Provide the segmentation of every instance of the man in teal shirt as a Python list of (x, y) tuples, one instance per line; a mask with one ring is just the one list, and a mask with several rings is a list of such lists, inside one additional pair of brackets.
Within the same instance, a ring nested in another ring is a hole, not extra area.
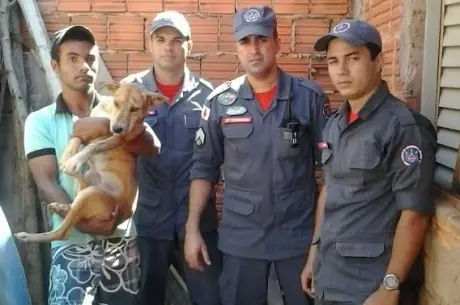
[[(93, 89), (97, 71), (98, 48), (93, 35), (86, 27), (76, 25), (58, 31), (55, 35), (51, 50), (52, 67), (60, 79), (62, 92), (54, 103), (30, 114), (25, 122), (24, 143), (25, 151), (31, 171), (42, 198), (48, 203), (56, 202), (69, 205), (76, 196), (74, 178), (59, 171), (58, 162), (72, 134), (83, 137), (85, 130), (89, 132), (91, 137), (96, 137), (98, 130), (92, 130), (91, 126), (102, 126), (93, 122), (101, 118), (90, 118), (80, 119), (88, 116), (92, 108), (103, 98)], [(126, 229), (130, 219), (114, 229), (117, 211), (78, 223), (67, 240), (51, 242), (52, 257), (50, 277), (49, 304), (57, 305), (72, 304), (119, 304), (128, 305), (137, 303), (139, 284), (139, 258), (135, 237), (129, 235)], [(65, 216), (65, 212), (58, 212), (53, 215), (52, 222), (53, 229), (57, 227)], [(107, 129), (110, 123), (105, 118)]]

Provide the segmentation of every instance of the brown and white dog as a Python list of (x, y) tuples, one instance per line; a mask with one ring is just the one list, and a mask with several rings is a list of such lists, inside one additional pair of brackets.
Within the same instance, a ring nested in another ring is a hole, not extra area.
[[(135, 156), (124, 148), (124, 144), (140, 136), (145, 130), (144, 118), (149, 107), (168, 101), (168, 98), (158, 93), (147, 91), (136, 84), (120, 84), (116, 83), (103, 86), (114, 95), (98, 103), (91, 112), (90, 117), (106, 117), (110, 119), (110, 125), (111, 135), (94, 139), (84, 144), (78, 136), (71, 138), (60, 160), (60, 167), (63, 172), (77, 177), (77, 194), (72, 204), (51, 203), (47, 206), (52, 212), (67, 211), (67, 214), (58, 228), (49, 232), (32, 234), (24, 232), (16, 233), (16, 237), (23, 242), (45, 242), (67, 239), (72, 227), (80, 221), (104, 213), (109, 213), (114, 210), (114, 205), (118, 203), (119, 213), (116, 225), (132, 216), (132, 207), (137, 191), (137, 182), (135, 176)], [(85, 175), (81, 176), (81, 168), (84, 163), (88, 163), (89, 168)], [(79, 151), (81, 144), (86, 146)]]

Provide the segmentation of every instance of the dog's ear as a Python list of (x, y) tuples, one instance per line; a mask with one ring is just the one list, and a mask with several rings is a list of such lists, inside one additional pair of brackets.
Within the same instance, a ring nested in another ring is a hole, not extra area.
[(169, 100), (166, 96), (165, 96), (157, 92), (145, 91), (143, 93), (144, 97), (147, 101), (149, 105), (149, 106), (153, 106), (162, 104), (170, 101)]
[(115, 83), (116, 82), (112, 83), (105, 83), (100, 87), (98, 91), (103, 92), (105, 91), (113, 95), (120, 87), (120, 83)]

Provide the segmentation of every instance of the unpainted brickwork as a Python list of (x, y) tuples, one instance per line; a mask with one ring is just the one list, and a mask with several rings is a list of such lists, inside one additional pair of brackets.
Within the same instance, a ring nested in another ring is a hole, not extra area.
[(400, 73), (401, 30), (403, 13), (402, 9), (403, 5), (403, 0), (355, 0), (354, 3), (357, 9), (357, 15), (361, 18), (368, 21), (376, 26), (382, 35), (383, 45), (384, 59), (383, 78), (387, 81), (390, 88), (393, 93), (405, 101), (410, 107), (415, 107), (416, 99), (413, 95), (413, 92), (405, 92)]
[(231, 31), (232, 17), (237, 7), (266, 4), (274, 8), (279, 17), (278, 29), (282, 42), (281, 52), (279, 60), (280, 66), (289, 72), (316, 80), (323, 88), (329, 92), (333, 107), (337, 107), (341, 101), (340, 97), (334, 93), (328, 77), (326, 66), (321, 54), (316, 54), (311, 47), (316, 38), (330, 29), (331, 25), (346, 16), (351, 16), (351, 0), (200, 0), (38, 0), (47, 30), (51, 33), (70, 24), (83, 24), (92, 29), (100, 46), (103, 58), (112, 76), (118, 80), (131, 73), (148, 68), (151, 64), (151, 59), (146, 46), (148, 29), (153, 16), (162, 10), (176, 10), (185, 13), (191, 25), (194, 44), (191, 57), (188, 62), (189, 68), (216, 85), (242, 74), (234, 49), (234, 43)]

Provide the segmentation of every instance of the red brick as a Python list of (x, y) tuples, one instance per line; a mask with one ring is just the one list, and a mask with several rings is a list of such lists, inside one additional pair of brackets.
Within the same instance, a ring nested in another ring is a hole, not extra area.
[(216, 87), (225, 81), (235, 78), (237, 70), (237, 57), (234, 55), (225, 54), (223, 55), (208, 55), (203, 58), (201, 64), (201, 75), (205, 78), (212, 82)]
[(193, 72), (195, 75), (200, 76), (201, 74), (201, 60), (199, 59), (192, 58), (188, 58), (187, 61), (187, 66), (191, 72)]
[(198, 0), (164, 0), (164, 10), (173, 10), (184, 13), (188, 13), (197, 12), (198, 10)]
[(78, 24), (87, 26), (93, 33), (95, 37), (97, 43), (100, 49), (106, 49), (107, 45), (107, 17), (103, 15), (76, 15), (71, 18), (71, 24)]
[(279, 67), (285, 71), (294, 75), (307, 78), (308, 74), (308, 69), (309, 67), (307, 58), (301, 58), (283, 57), (279, 57), (277, 60)]
[(221, 16), (219, 21), (220, 25), (219, 43), (218, 47), (219, 51), (226, 52), (235, 52), (235, 43), (232, 31), (232, 26), (233, 16)]
[(250, 7), (264, 5), (268, 5), (268, 6), (272, 7), (272, 1), (268, 0), (236, 0), (236, 4), (237, 8)]
[(92, 11), (99, 12), (125, 12), (126, 10), (126, 0), (92, 0)]
[(344, 101), (344, 98), (338, 93), (335, 92), (333, 93), (328, 94), (328, 96), (331, 106), (332, 110), (336, 110), (336, 109), (340, 108), (340, 107)]
[(313, 52), (313, 45), (316, 40), (322, 35), (328, 32), (330, 24), (328, 19), (299, 19), (294, 21), (295, 37), (295, 42), (294, 51), (298, 53), (306, 53)]
[(112, 78), (116, 81), (118, 81), (122, 79), (127, 76), (127, 54), (103, 53), (101, 55), (107, 68), (111, 74)]
[(199, 11), (203, 13), (227, 13), (231, 14), (235, 12), (235, 5), (234, 0), (218, 0), (220, 1), (212, 0), (199, 0)]
[(87, 12), (91, 10), (90, 0), (58, 0), (58, 9), (59, 11), (68, 12)]
[(349, 10), (349, 0), (310, 0), (311, 2), (311, 8), (310, 13), (315, 14), (330, 15), (334, 15), (347, 14)]
[(161, 0), (126, 0), (127, 2), (127, 10), (131, 12), (137, 12), (148, 13), (161, 12), (163, 9), (163, 1)]
[(41, 0), (36, 2), (40, 10), (40, 12), (41, 14), (53, 12), (57, 10), (57, 0)]
[(128, 16), (109, 16), (108, 23), (108, 47), (111, 49), (138, 50), (144, 50), (144, 17)]
[(129, 54), (128, 57), (127, 67), (128, 73), (129, 74), (135, 73), (151, 68), (152, 64), (152, 55), (149, 53), (137, 53), (135, 54)]
[(291, 52), (291, 41), (292, 23), (292, 19), (284, 18), (280, 17), (277, 21), (278, 21), (277, 27), (278, 33), (278, 35), (281, 40), (280, 52), (283, 53), (287, 53)]
[[(146, 52), (140, 53), (134, 53), (128, 55), (127, 68), (128, 74), (136, 73), (144, 70), (152, 68), (152, 57), (150, 53)], [(200, 59), (188, 58), (187, 61), (187, 65), (190, 71), (194, 72), (198, 77), (200, 73)]]
[(273, 0), (273, 7), (277, 14), (305, 14), (309, 13), (309, 1), (301, 0)]
[(218, 29), (219, 23), (217, 17), (203, 17), (194, 16), (188, 18), (191, 28), (192, 33), (193, 47), (192, 52), (214, 52), (218, 50)]
[(42, 16), (45, 26), (49, 35), (53, 35), (56, 31), (60, 30), (70, 25), (70, 17), (66, 15), (60, 14), (48, 14)]
[(325, 59), (314, 59), (313, 61), (312, 59), (311, 74), (311, 79), (316, 82), (319, 86), (321, 86), (323, 90), (330, 91), (336, 91), (334, 87), (331, 82), (328, 72), (327, 63)]

